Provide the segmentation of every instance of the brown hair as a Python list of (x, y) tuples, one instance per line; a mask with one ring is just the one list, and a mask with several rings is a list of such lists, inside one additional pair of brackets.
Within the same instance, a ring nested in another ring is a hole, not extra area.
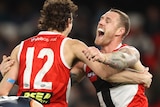
[(44, 2), (43, 9), (39, 12), (41, 12), (41, 15), (39, 21), (38, 28), (41, 30), (56, 30), (60, 32), (64, 31), (66, 29), (68, 21), (68, 18), (72, 18), (71, 13), (74, 16), (77, 10), (78, 10), (78, 6), (74, 4), (71, 0), (47, 0)]
[(117, 9), (111, 8), (109, 11), (115, 12), (119, 14), (120, 16), (120, 25), (125, 27), (125, 32), (123, 36), (123, 38), (128, 35), (128, 34), (130, 31), (130, 20), (129, 16), (125, 13)]

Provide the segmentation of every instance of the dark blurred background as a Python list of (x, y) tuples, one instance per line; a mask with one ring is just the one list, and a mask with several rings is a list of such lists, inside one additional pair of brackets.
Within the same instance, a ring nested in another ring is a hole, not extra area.
[[(146, 94), (149, 100), (149, 107), (160, 107), (160, 5), (158, 0), (72, 0), (79, 6), (78, 17), (74, 21), (74, 26), (72, 31), (70, 37), (79, 39), (86, 43), (88, 46), (94, 45), (95, 29), (98, 21), (101, 15), (111, 8), (116, 8), (121, 10), (125, 12), (130, 16), (132, 25), (131, 26), (131, 31), (124, 41), (124, 42), (134, 46), (140, 51), (143, 64), (150, 67), (150, 71), (153, 75), (153, 81), (151, 87), (147, 89)], [(39, 12), (42, 7), (44, 0), (0, 0), (0, 62), (3, 54), (10, 55), (11, 50), (23, 40), (38, 33), (37, 26), (37, 21), (39, 16)], [(91, 83), (90, 83), (86, 77), (79, 85), (73, 87), (72, 89), (70, 101), (70, 107), (98, 107), (97, 100), (95, 95), (95, 91)]]

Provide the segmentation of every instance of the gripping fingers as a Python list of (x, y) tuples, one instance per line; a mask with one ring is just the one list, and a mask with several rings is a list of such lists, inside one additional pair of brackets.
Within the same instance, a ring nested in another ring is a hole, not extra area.
[(10, 59), (11, 61), (11, 57), (9, 55), (8, 57), (5, 55), (3, 55), (3, 59), (2, 63), (5, 62), (9, 61)]
[(87, 49), (83, 51), (83, 52), (87, 59), (95, 61), (96, 59), (97, 61), (97, 53), (99, 53), (99, 50), (97, 48), (93, 47), (88, 47)]
[(90, 51), (88, 50), (90, 49), (87, 49), (82, 51), (84, 55), (85, 55), (87, 59), (91, 60), (92, 58), (93, 57), (94, 57)]
[(3, 77), (8, 71), (9, 71), (11, 67), (14, 63), (14, 60), (11, 60), (11, 57), (7, 57), (6, 55), (3, 55), (3, 60), (0, 65), (0, 70)]
[(143, 85), (147, 88), (149, 88), (152, 82), (152, 79), (149, 79), (151, 80), (147, 80), (149, 81), (145, 84)]

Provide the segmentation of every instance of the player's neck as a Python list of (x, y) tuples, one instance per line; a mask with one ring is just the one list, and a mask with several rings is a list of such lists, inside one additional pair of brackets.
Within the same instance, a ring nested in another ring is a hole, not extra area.
[(114, 50), (118, 48), (121, 43), (122, 42), (111, 42), (110, 44), (103, 46), (101, 46), (101, 51), (107, 53), (113, 52)]
[(66, 36), (68, 36), (68, 33), (66, 31), (60, 32), (56, 30), (52, 30), (51, 32), (53, 32)]

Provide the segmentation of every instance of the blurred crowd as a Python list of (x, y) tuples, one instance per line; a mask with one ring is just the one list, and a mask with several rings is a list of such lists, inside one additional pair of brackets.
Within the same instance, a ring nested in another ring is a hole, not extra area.
[[(111, 8), (117, 8), (127, 13), (131, 20), (131, 30), (128, 36), (124, 39), (124, 43), (134, 46), (140, 51), (141, 56), (141, 60), (146, 67), (147, 65), (150, 69), (149, 72), (153, 73), (153, 81), (151, 87), (147, 89), (146, 94), (149, 99), (149, 107), (160, 107), (160, 6), (156, 3), (144, 3), (144, 6), (139, 6), (139, 1), (135, 0), (133, 5), (132, 0), (128, 0), (129, 2), (125, 0), (120, 0), (116, 1), (112, 0), (111, 1), (103, 0), (92, 0), (88, 1), (80, 0), (72, 0), (79, 6), (78, 17), (74, 21), (74, 26), (72, 31), (70, 37), (79, 39), (86, 43), (89, 46), (93, 46), (94, 42), (95, 32), (96, 26), (101, 15)], [(0, 0), (0, 62), (3, 54), (10, 55), (11, 50), (18, 44), (20, 43), (20, 41), (37, 34), (38, 30), (37, 29), (37, 23), (39, 15), (40, 10), (44, 1), (45, 0)], [(77, 85), (72, 87), (71, 95), (70, 100), (70, 107), (98, 107), (98, 103), (97, 98), (95, 94), (95, 90), (92, 85), (86, 77), (81, 83)], [(137, 5), (135, 1), (138, 1)]]

